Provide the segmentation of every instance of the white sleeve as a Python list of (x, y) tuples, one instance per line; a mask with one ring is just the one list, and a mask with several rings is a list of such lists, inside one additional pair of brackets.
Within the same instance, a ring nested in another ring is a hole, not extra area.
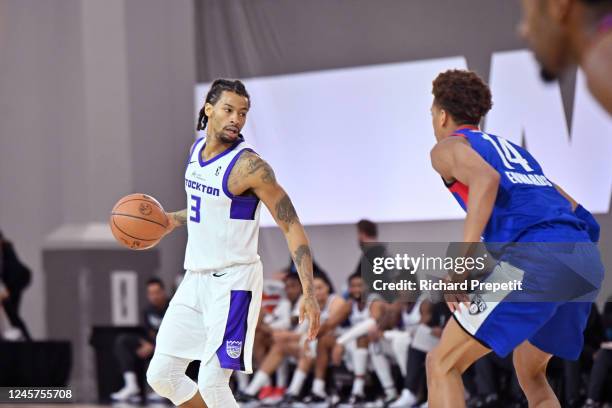
[(291, 305), (290, 301), (286, 299), (282, 299), (277, 306), (273, 312), (275, 319), (268, 324), (272, 329), (279, 330), (285, 330), (290, 328), (292, 311), (291, 310)]

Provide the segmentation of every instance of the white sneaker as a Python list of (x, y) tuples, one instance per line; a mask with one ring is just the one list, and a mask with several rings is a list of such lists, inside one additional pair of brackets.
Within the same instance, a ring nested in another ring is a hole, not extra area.
[(165, 401), (165, 398), (157, 394), (156, 392), (152, 391), (147, 394), (146, 398), (148, 402), (161, 402)]
[(111, 399), (115, 401), (127, 401), (134, 397), (139, 397), (140, 389), (137, 387), (132, 386), (128, 386), (126, 385), (120, 390), (116, 392), (111, 394)]
[(389, 408), (411, 408), (417, 401), (416, 397), (407, 389), (403, 389), (401, 394), (399, 398), (395, 401), (389, 405)]
[(20, 329), (14, 328), (12, 327), (7, 329), (2, 333), (2, 337), (7, 341), (16, 342), (14, 341), (19, 341), (23, 340), (23, 336)]

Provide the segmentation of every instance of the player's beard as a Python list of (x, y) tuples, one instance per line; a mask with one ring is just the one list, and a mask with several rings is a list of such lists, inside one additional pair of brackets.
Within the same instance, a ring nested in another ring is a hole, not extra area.
[(219, 133), (217, 137), (220, 141), (226, 144), (230, 144), (234, 143), (236, 139), (226, 135), (223, 131)]

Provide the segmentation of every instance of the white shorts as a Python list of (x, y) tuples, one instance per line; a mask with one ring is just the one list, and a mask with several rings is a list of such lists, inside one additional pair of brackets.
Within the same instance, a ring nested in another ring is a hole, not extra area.
[(204, 365), (216, 353), (222, 368), (242, 371), (252, 373), (252, 355), (255, 332), (260, 310), (263, 281), (262, 263), (258, 261), (254, 263), (237, 265), (221, 269), (199, 272), (187, 271), (181, 283), (171, 301), (163, 319), (156, 339), (156, 352), (191, 360), (200, 360)]

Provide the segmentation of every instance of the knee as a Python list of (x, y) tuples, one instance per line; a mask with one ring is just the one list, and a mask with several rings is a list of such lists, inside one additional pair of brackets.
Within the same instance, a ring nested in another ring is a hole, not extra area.
[(442, 376), (446, 375), (448, 370), (444, 369), (444, 365), (443, 363), (441, 354), (435, 349), (427, 353), (425, 360), (426, 372), (428, 378), (438, 378)]
[(148, 367), (146, 375), (148, 383), (155, 392), (161, 396), (170, 399), (175, 405), (179, 405), (193, 397), (197, 391), (197, 385), (185, 375), (185, 370), (188, 364), (187, 360), (181, 360), (170, 356), (162, 355), (154, 355)]
[(208, 363), (201, 365), (199, 376), (198, 386), (200, 393), (208, 408), (237, 408), (238, 406), (234, 398), (229, 383), (229, 379), (233, 370), (221, 368), (217, 358), (213, 357)]
[(515, 358), (514, 361), (514, 367), (517, 378), (520, 385), (522, 389), (527, 391), (530, 389), (540, 387), (541, 383), (546, 381), (546, 365), (539, 366), (535, 366), (523, 363), (522, 363)]
[(163, 397), (170, 398), (173, 394), (173, 390), (172, 381), (170, 377), (166, 371), (158, 364), (155, 356), (151, 361), (146, 373), (146, 378), (148, 383), (154, 391), (158, 394)]

